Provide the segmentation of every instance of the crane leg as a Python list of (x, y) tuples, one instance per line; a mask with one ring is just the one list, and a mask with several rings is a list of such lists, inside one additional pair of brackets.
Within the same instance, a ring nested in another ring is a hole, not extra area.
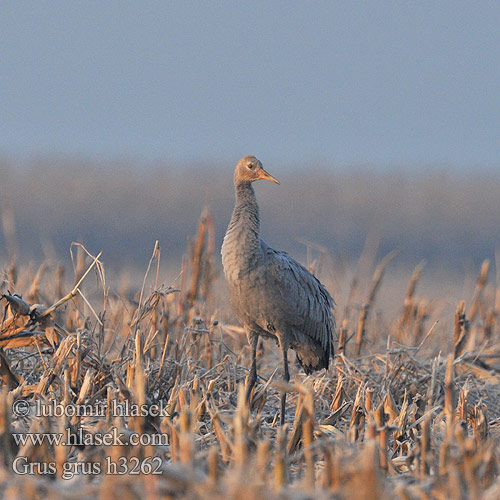
[(256, 358), (256, 354), (258, 339), (258, 335), (253, 335), (250, 340), (250, 342), (252, 349), (252, 362), (250, 370), (247, 381), (246, 400), (249, 405), (250, 401), (252, 390), (255, 384), (257, 379)]
[[(287, 356), (287, 348), (283, 346), (283, 378), (286, 383), (288, 383), (290, 379)], [(286, 391), (284, 391), (281, 398), (281, 426), (285, 425), (286, 409)]]

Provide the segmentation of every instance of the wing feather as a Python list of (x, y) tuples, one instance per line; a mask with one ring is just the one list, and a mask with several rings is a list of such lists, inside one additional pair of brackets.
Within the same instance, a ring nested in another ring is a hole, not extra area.
[(291, 326), (304, 334), (320, 343), (324, 349), (330, 352), (333, 347), (333, 336), (335, 328), (335, 319), (333, 313), (335, 304), (333, 298), (319, 280), (304, 267), (284, 252), (276, 251), (268, 246), (267, 253), (271, 261), (269, 268), (271, 273), (275, 289), (279, 291), (280, 306), (284, 311)]

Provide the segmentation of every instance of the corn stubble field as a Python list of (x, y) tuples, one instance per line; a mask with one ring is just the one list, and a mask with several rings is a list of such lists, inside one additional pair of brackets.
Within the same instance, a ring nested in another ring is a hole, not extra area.
[[(73, 273), (65, 272), (60, 264), (48, 262), (35, 269), (10, 256), (3, 264), (0, 369), (2, 380), (0, 407), (0, 493), (6, 499), (84, 498), (89, 499), (219, 498), (446, 499), (500, 499), (500, 358), (498, 316), (500, 309), (500, 289), (487, 260), (477, 271), (477, 282), (456, 306), (455, 316), (418, 293), (422, 264), (407, 276), (407, 296), (401, 296), (395, 317), (381, 317), (374, 308), (393, 254), (366, 266), (372, 257), (364, 255), (358, 269), (370, 270), (349, 280), (323, 279), (337, 302), (336, 356), (329, 369), (307, 377), (291, 362), (291, 383), (285, 387), (281, 381), (279, 350), (269, 341), (259, 343), (258, 358), (259, 379), (249, 408), (244, 399), (245, 378), (250, 367), (250, 349), (228, 306), (217, 264), (218, 255), (211, 216), (204, 213), (179, 270), (179, 278), (167, 283), (161, 273), (161, 249), (156, 244), (142, 280), (124, 289), (109, 287), (102, 260), (79, 245), (73, 245)], [(82, 444), (76, 446), (47, 444), (16, 444), (13, 433), (53, 433), (66, 430), (81, 435), (111, 432), (112, 428), (126, 437), (124, 445)], [(106, 410), (102, 416), (42, 416), (35, 411), (37, 401), (67, 406), (104, 404)], [(134, 405), (162, 404), (169, 411), (164, 415), (115, 416), (110, 410), (112, 401)], [(160, 457), (140, 474), (105, 474), (107, 463), (126, 457), (127, 464), (144, 463), (147, 457)], [(130, 445), (126, 438), (132, 435), (167, 435), (168, 443)], [(288, 392), (287, 425), (279, 427), (279, 401), (282, 389)], [(14, 474), (12, 465), (19, 456), (35, 466), (29, 475)], [(67, 463), (88, 467), (68, 480), (61, 477)], [(29, 401), (30, 411), (24, 416), (12, 413), (14, 401)], [(49, 474), (42, 464), (56, 464)]]

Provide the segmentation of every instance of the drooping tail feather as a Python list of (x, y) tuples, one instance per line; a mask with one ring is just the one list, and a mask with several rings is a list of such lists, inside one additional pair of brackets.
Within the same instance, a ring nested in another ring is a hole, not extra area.
[(290, 346), (295, 350), (297, 359), (307, 375), (315, 371), (323, 369), (323, 368), (328, 369), (330, 356), (330, 346), (326, 349), (318, 343), (314, 342), (315, 343), (292, 345)]

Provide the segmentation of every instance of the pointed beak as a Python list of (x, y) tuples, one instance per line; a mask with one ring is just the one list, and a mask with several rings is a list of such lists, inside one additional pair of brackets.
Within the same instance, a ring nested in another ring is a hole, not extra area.
[(258, 179), (262, 179), (270, 181), (276, 183), (276, 184), (280, 184), (279, 181), (262, 168), (261, 168), (258, 173)]

